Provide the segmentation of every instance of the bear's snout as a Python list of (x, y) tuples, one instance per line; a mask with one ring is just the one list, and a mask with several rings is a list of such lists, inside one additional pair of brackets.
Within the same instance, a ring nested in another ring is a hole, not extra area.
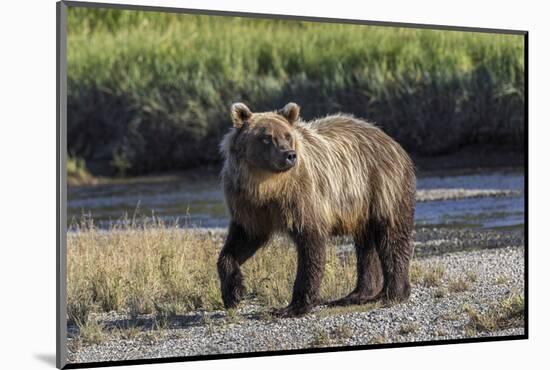
[(289, 170), (295, 166), (297, 159), (297, 153), (293, 150), (284, 150), (286, 151), (281, 151), (277, 154), (277, 158), (274, 162), (274, 172), (284, 172)]
[(295, 151), (293, 150), (288, 150), (290, 151), (286, 151), (285, 154), (286, 164), (290, 166), (294, 166), (296, 162), (297, 156)]

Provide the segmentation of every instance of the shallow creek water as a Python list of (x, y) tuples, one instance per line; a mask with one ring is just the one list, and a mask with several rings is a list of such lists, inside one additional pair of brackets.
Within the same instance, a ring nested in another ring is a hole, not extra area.
[[(227, 226), (228, 220), (218, 177), (214, 175), (208, 175), (192, 178), (180, 176), (149, 177), (98, 185), (70, 187), (68, 191), (68, 221), (70, 226), (84, 217), (93, 217), (96, 226), (106, 228), (126, 217), (130, 219), (155, 216), (170, 222), (177, 222), (180, 226), (209, 228)], [(488, 229), (503, 228), (518, 228), (524, 225), (524, 174), (519, 171), (488, 171), (456, 175), (434, 175), (418, 177), (417, 190), (445, 189), (451, 192), (456, 189), (514, 191), (503, 196), (490, 196), (445, 200), (438, 200), (418, 202), (415, 214), (415, 222), (417, 226), (426, 226), (459, 228), (463, 227)]]

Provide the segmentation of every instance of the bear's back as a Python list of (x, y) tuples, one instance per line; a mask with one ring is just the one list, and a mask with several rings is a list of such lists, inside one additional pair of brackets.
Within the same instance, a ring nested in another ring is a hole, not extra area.
[(360, 214), (375, 213), (379, 218), (394, 219), (393, 210), (404, 192), (409, 192), (415, 187), (414, 174), (414, 167), (408, 155), (400, 145), (375, 125), (350, 115), (338, 114), (307, 122), (301, 123), (303, 142), (303, 152), (307, 160), (306, 172), (313, 180), (312, 192), (318, 196), (319, 203), (332, 203), (325, 207), (332, 215), (330, 219), (352, 226), (350, 221), (341, 221), (355, 219)]

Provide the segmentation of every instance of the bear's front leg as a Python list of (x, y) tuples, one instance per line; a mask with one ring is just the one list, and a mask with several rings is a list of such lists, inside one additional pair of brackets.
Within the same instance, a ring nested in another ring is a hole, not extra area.
[(291, 233), (296, 244), (298, 253), (297, 271), (293, 291), (292, 300), (288, 307), (282, 309), (274, 310), (273, 315), (279, 317), (293, 317), (303, 315), (311, 311), (319, 302), (319, 293), (324, 271), (326, 257), (325, 244), (325, 238), (316, 232)]
[(269, 234), (256, 235), (252, 235), (245, 230), (242, 226), (232, 221), (230, 225), (227, 237), (224, 246), (221, 251), (217, 263), (217, 267), (221, 285), (221, 292), (222, 298), (225, 308), (234, 308), (241, 300), (244, 294), (245, 290), (240, 266), (254, 254), (269, 238)]

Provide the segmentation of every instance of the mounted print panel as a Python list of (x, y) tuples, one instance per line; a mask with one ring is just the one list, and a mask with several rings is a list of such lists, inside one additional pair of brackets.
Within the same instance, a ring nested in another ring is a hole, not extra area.
[(58, 4), (58, 366), (67, 368), (438, 344), (526, 338), (526, 221), (527, 171), (526, 62), (527, 32), (176, 9), (64, 2)]

